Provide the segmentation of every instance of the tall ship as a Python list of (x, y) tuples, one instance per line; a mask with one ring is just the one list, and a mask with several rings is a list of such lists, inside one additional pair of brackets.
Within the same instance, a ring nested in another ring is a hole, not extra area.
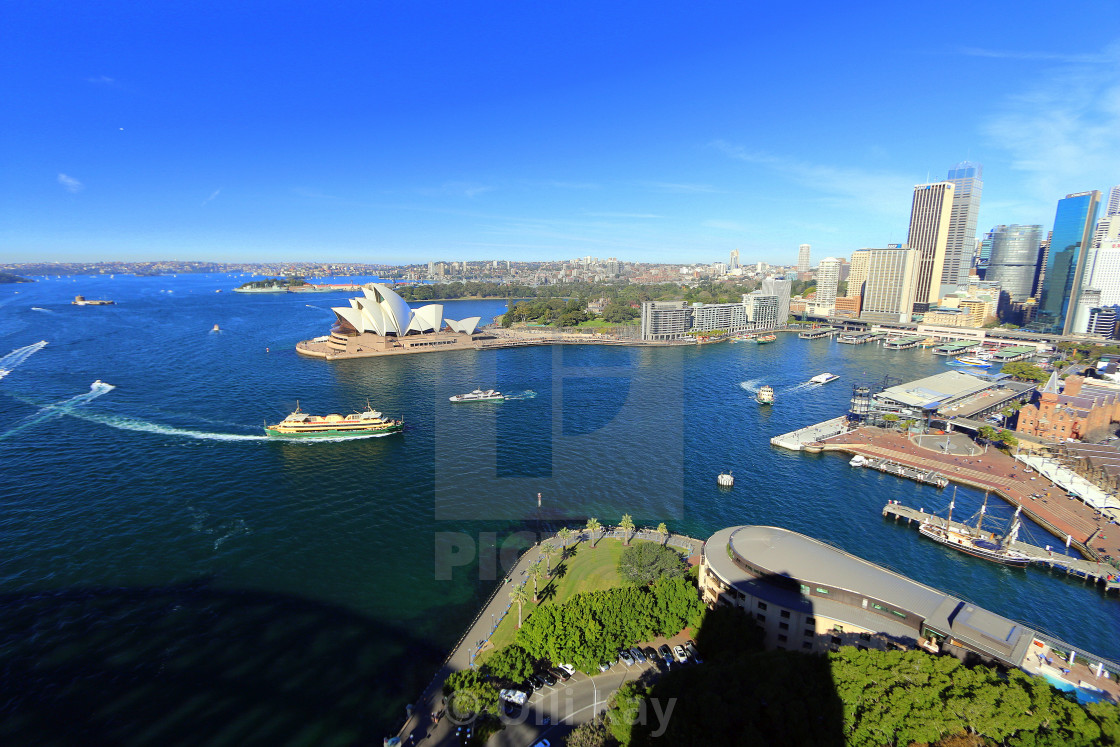
[(769, 385), (762, 385), (756, 395), (756, 401), (760, 404), (768, 405), (773, 403), (774, 399), (774, 389)]
[(297, 409), (277, 424), (264, 426), (268, 437), (292, 438), (338, 437), (343, 436), (386, 434), (398, 432), (403, 429), (403, 421), (386, 418), (379, 412), (372, 409), (368, 404), (365, 411), (344, 416), (337, 414), (331, 414), (324, 416), (311, 415), (301, 411), (297, 401)]
[(982, 525), (986, 512), (987, 494), (979, 513), (975, 527), (962, 523), (953, 526), (952, 520), (955, 498), (950, 504), (948, 518), (943, 525), (931, 521), (921, 524), (918, 531), (928, 538), (966, 554), (1008, 566), (1025, 567), (1031, 562), (1029, 556), (1010, 547), (1016, 541), (1021, 524), (1020, 517), (1021, 507), (1017, 508), (1008, 534), (1002, 537), (983, 530)]
[(453, 403), (486, 401), (500, 401), (506, 399), (501, 392), (491, 389), (486, 390), (476, 389), (471, 392), (463, 394), (453, 395), (448, 399)]

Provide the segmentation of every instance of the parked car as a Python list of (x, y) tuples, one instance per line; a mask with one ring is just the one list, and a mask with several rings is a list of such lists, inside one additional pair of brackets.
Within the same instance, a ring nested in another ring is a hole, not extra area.
[(692, 640), (688, 640), (684, 645), (687, 652), (695, 662), (699, 664), (703, 663), (703, 659), (699, 655), (694, 643)]
[(673, 652), (675, 656), (677, 661), (682, 664), (687, 663), (688, 657), (682, 645), (678, 645), (673, 648)]
[(541, 678), (536, 675), (531, 675), (529, 678), (529, 683), (534, 691), (542, 689), (544, 686), (544, 682)]
[(633, 666), (635, 662), (629, 651), (625, 649), (620, 649), (618, 655), (619, 661), (623, 662), (627, 667)]
[(563, 671), (567, 673), (570, 678), (574, 674), (575, 670), (573, 665), (569, 664), (557, 664), (556, 668)]
[(634, 659), (638, 663), (645, 663), (646, 658), (642, 651), (639, 647), (635, 646), (630, 649), (630, 653)]
[(570, 679), (571, 675), (568, 671), (559, 667), (554, 667), (548, 670), (550, 674), (554, 676), (557, 680), (566, 682)]
[(658, 653), (668, 666), (674, 661), (672, 652), (667, 644), (662, 644), (658, 649)]
[(599, 666), (599, 671), (604, 672), (608, 671), (611, 667), (613, 663), (606, 662), (602, 662)]
[(557, 683), (557, 678), (547, 670), (546, 670), (539, 673), (538, 676), (544, 681), (546, 685), (551, 686), (555, 686)]
[(656, 650), (652, 646), (648, 646), (643, 649), (643, 652), (648, 660), (652, 663), (656, 663), (659, 659), (659, 656)]

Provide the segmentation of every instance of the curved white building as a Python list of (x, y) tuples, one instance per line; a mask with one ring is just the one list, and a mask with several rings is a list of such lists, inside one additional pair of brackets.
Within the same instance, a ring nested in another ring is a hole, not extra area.
[(362, 288), (363, 297), (349, 299), (350, 307), (332, 307), (332, 311), (336, 314), (338, 331), (344, 334), (360, 334), (368, 332), (376, 335), (401, 337), (411, 334), (421, 334), (442, 331), (445, 322), (453, 331), (468, 334), (474, 334), (481, 317), (473, 317), (459, 321), (443, 319), (443, 304), (429, 304), (414, 310), (397, 294), (384, 284), (371, 284)]

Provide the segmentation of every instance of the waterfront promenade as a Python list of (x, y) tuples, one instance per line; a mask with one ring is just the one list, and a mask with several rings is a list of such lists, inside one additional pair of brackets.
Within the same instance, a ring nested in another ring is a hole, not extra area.
[(941, 472), (951, 481), (995, 493), (1015, 506), (1022, 505), (1024, 513), (1062, 539), (1068, 534), (1080, 552), (1094, 559), (1120, 558), (1120, 525), (1110, 523), (1092, 508), (1072, 497), (1038, 473), (1016, 462), (1013, 458), (994, 448), (980, 455), (965, 455), (940, 452), (917, 444), (909, 437), (898, 432), (870, 427), (863, 427), (816, 442), (823, 451), (840, 451), (872, 457), (883, 457), (914, 468)]
[[(458, 725), (445, 715), (434, 721), (433, 716), (442, 715), (445, 708), (443, 701), (443, 684), (451, 673), (468, 669), (477, 663), (478, 654), (493, 648), (489, 640), (507, 613), (518, 614), (508, 596), (515, 586), (527, 583), (527, 568), (540, 558), (542, 546), (547, 542), (563, 549), (564, 543), (554, 535), (538, 542), (524, 552), (495, 588), (466, 631), (456, 644), (413, 706), (413, 710), (398, 734), (403, 744), (455, 744), (455, 732)], [(698, 561), (705, 542), (684, 535), (670, 534), (666, 543), (684, 551), (690, 564)], [(596, 704), (601, 702), (626, 679), (609, 678), (614, 686), (597, 688), (593, 678), (577, 673), (572, 685), (577, 688), (584, 679)], [(596, 711), (590, 707), (577, 713), (551, 714), (553, 724), (577, 725), (593, 717)], [(661, 542), (666, 539), (652, 530), (642, 529), (635, 532), (629, 539)], [(567, 546), (591, 539), (586, 529), (575, 531)], [(601, 532), (597, 541), (610, 538), (623, 539), (623, 532), (617, 528)]]

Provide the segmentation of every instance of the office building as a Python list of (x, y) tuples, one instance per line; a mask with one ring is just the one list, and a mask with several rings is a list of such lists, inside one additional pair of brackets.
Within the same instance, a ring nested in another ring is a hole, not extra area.
[(920, 261), (920, 253), (915, 249), (902, 245), (893, 245), (885, 249), (867, 249), (867, 279), (864, 283), (860, 316), (860, 320), (886, 322), (909, 322), (914, 307)]
[(1038, 265), (1041, 242), (1042, 227), (1038, 225), (1022, 225), (1015, 224), (997, 226), (988, 232), (991, 251), (984, 280), (997, 282), (1008, 294), (1012, 302), (1022, 302), (1032, 296), (1035, 276)]
[(1087, 333), (1101, 336), (1107, 339), (1112, 339), (1115, 337), (1118, 318), (1118, 306), (1105, 306), (1092, 309), (1091, 311)]
[(1100, 191), (1093, 190), (1068, 195), (1058, 202), (1041, 293), (1038, 320), (1044, 330), (1054, 334), (1070, 334), (1083, 281), (1088, 251), (1100, 204)]
[(797, 266), (797, 271), (800, 273), (808, 272), (810, 268), (810, 256), (811, 244), (801, 244), (799, 247), (799, 254)]
[(1100, 289), (1090, 287), (1086, 284), (1082, 288), (1074, 313), (1074, 319), (1071, 329), (1071, 334), (1084, 334), (1088, 331), (1092, 309), (1102, 306)]
[(839, 283), (840, 261), (832, 256), (821, 261), (818, 267), (817, 278), (816, 303), (821, 307), (834, 308)]
[(1120, 215), (1120, 184), (1110, 189), (1108, 198), (1104, 213), (1106, 217), (1111, 216)]
[(1091, 246), (1094, 249), (1100, 248), (1103, 244), (1109, 241), (1120, 239), (1120, 214), (1116, 215), (1102, 217), (1098, 222), (1095, 230)]
[(867, 276), (869, 249), (856, 250), (852, 253), (848, 278), (847, 295), (850, 297), (862, 297), (864, 283), (867, 281)]
[(730, 251), (730, 256), (729, 269), (734, 270), (740, 267), (739, 258), (740, 253), (738, 249), (734, 249)]
[(942, 269), (940, 295), (954, 292), (959, 285), (965, 282), (970, 272), (975, 251), (976, 229), (983, 183), (981, 165), (965, 161), (957, 164), (948, 172), (947, 181), (954, 186), (943, 270)]
[(1100, 290), (1101, 296), (1100, 301), (1101, 305), (1110, 306), (1120, 304), (1120, 238), (1107, 242), (1093, 252), (1091, 267), (1085, 280), (1087, 285)]
[(913, 308), (914, 313), (923, 313), (939, 301), (954, 195), (955, 185), (949, 182), (915, 185), (907, 244), (920, 254)]

